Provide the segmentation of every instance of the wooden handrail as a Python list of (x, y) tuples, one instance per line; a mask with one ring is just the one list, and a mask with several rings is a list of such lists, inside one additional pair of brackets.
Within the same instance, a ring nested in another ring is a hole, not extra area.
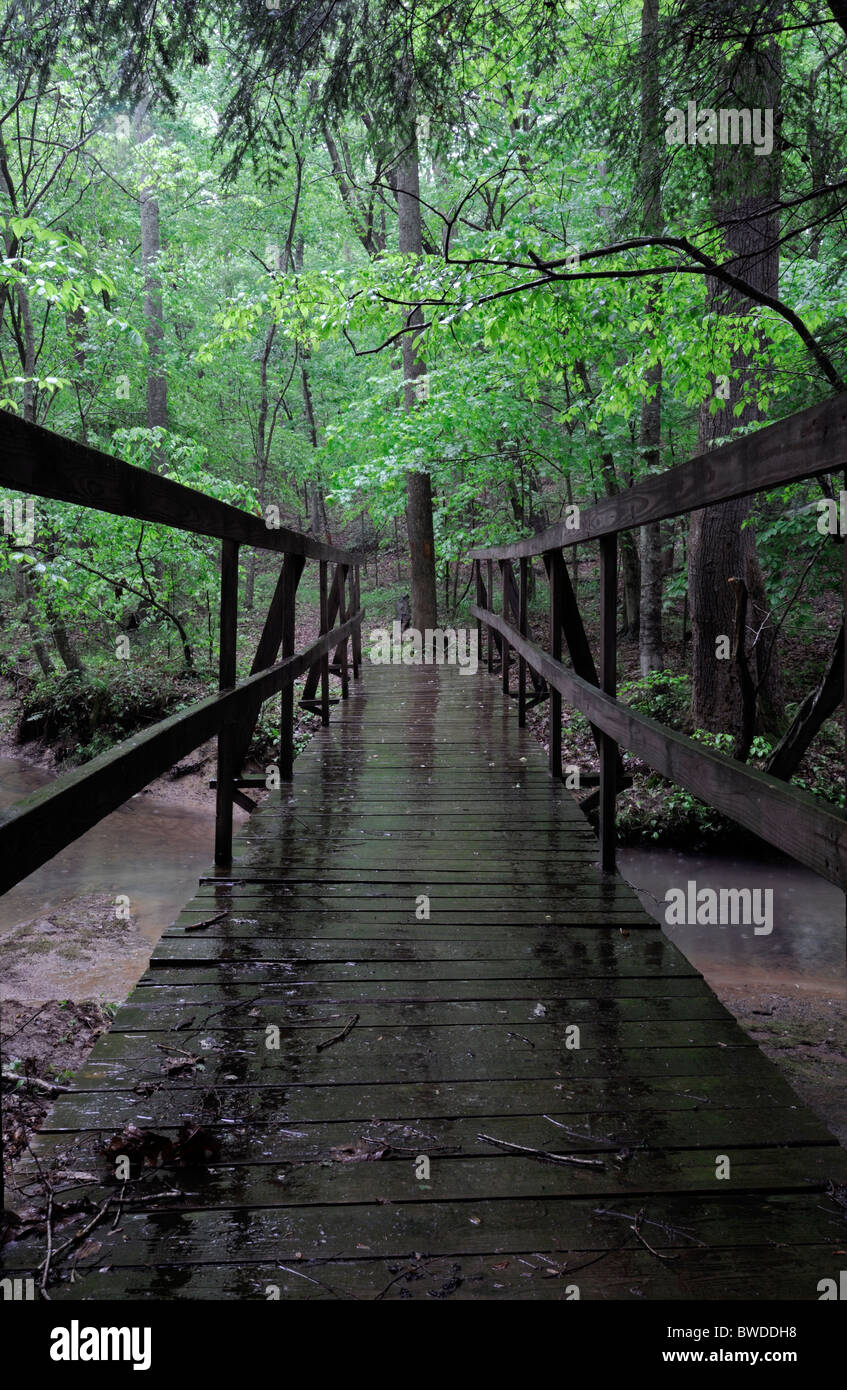
[[(293, 683), (301, 674), (326, 660), (331, 646), (342, 652), (342, 697), (348, 697), (346, 643), (352, 638), (354, 675), (359, 676), (362, 610), (359, 605), (359, 555), (283, 527), (268, 527), (260, 518), (193, 489), (0, 411), (0, 485), (24, 492), (221, 540), (221, 581), (219, 693), (133, 737), (0, 814), (0, 893), (19, 882), (185, 755), (218, 734), (215, 860), (220, 865), (231, 860), (233, 800), (251, 808), (239, 790), (241, 768), (262, 702), (283, 691), (279, 772), (283, 781), (291, 778), (293, 759)], [(249, 677), (235, 685), (239, 547), (243, 544), (283, 554), (283, 565)], [(355, 613), (336, 627), (324, 621), (321, 638), (300, 655), (293, 654), (296, 589), (306, 558), (318, 559), (324, 577), (329, 561), (335, 564), (343, 600), (344, 579), (350, 571)], [(283, 660), (275, 662), (281, 643)], [(324, 701), (328, 718), (328, 686)]]
[(290, 656), (134, 736), (16, 803), (0, 815), (0, 892), (4, 892), (39, 867), (183, 757), (223, 729), (236, 726), (255, 708), (273, 695), (291, 687), (297, 679), (336, 644), (351, 637), (364, 617), (361, 609), (343, 624), (324, 634), (302, 653)]
[(28, 422), (7, 411), (0, 411), (0, 486), (122, 516), (134, 518), (261, 549), (351, 565), (359, 562), (359, 555), (285, 527), (269, 528), (263, 519), (161, 475), (146, 470)]
[[(549, 683), (551, 694), (549, 747), (551, 774), (561, 777), (560, 716), (562, 694), (588, 718), (600, 749), (600, 835), (602, 868), (612, 870), (615, 860), (615, 795), (622, 786), (617, 745), (637, 754), (654, 769), (847, 891), (847, 820), (838, 807), (826, 807), (800, 789), (716, 753), (638, 713), (615, 699), (617, 568), (616, 537), (622, 531), (847, 467), (847, 393), (843, 393), (654, 476), (530, 537), (503, 546), (476, 548), (469, 553), (476, 566), (478, 599), (487, 597), (480, 570), (485, 562), (489, 575), (487, 598), (491, 603), (491, 565), (542, 555), (550, 584), (552, 656), (533, 644), (505, 618), (479, 603), (470, 610), (487, 632), (489, 672), (495, 641), (505, 655), (512, 645), (520, 658), (519, 683), (524, 663)], [(593, 539), (600, 540), (601, 676), (598, 680), (562, 558), (563, 548)], [(582, 675), (562, 666), (559, 624), (564, 628), (574, 665), (582, 668)], [(525, 702), (522, 683), (519, 692), (519, 717), (523, 717)], [(508, 670), (504, 660), (503, 689), (508, 692)]]
[(673, 467), (580, 512), (578, 528), (562, 521), (530, 537), (505, 545), (471, 550), (472, 560), (503, 560), (534, 556), (693, 511), (708, 506), (847, 467), (847, 392)]
[(559, 693), (621, 747), (635, 754), (653, 769), (744, 826), (838, 886), (847, 891), (847, 818), (838, 808), (824, 806), (807, 792), (723, 755), (649, 718), (576, 675), (494, 612), (472, 605), (470, 611), (479, 622), (494, 630)]

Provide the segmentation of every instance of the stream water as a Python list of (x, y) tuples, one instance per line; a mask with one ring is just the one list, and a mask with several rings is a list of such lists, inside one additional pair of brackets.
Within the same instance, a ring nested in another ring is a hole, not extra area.
[[(182, 806), (144, 793), (133, 798), (0, 899), (0, 955), (3, 959), (3, 993), (20, 998), (61, 997), (123, 999), (143, 972), (151, 948), (195, 890), (212, 857), (213, 818), (210, 810)], [(664, 925), (665, 891), (694, 879), (698, 887), (773, 888), (773, 932), (756, 936), (752, 926), (692, 926), (663, 928), (710, 982), (787, 992), (798, 988), (839, 998), (845, 980), (845, 899), (841, 891), (786, 859), (680, 853), (674, 850), (630, 848), (619, 852), (620, 871), (639, 892), (644, 907)], [(50, 773), (17, 759), (0, 758), (0, 809), (52, 780)], [(113, 904), (118, 893), (130, 897), (132, 924), (116, 922)], [(66, 920), (76, 902), (78, 922), (67, 927)]]
[[(102, 997), (109, 1001), (123, 1000), (143, 972), (150, 952), (165, 928), (197, 890), (198, 878), (213, 862), (214, 812), (184, 806), (144, 793), (137, 795), (0, 898), (0, 947), (4, 967), (0, 993), (21, 997), (46, 998), (48, 988), (58, 989), (58, 997)], [(17, 759), (0, 758), (0, 809), (53, 780), (51, 773)], [(34, 950), (31, 987), (27, 971), (16, 972), (4, 949), (17, 942)], [(60, 930), (48, 920), (53, 917), (63, 924), (74, 901), (97, 928), (84, 932), (77, 923)], [(118, 894), (130, 899), (131, 923), (119, 922), (113, 910)], [(48, 957), (64, 954), (62, 973), (68, 988), (62, 993)]]
[[(799, 989), (843, 998), (845, 983), (845, 896), (839, 889), (785, 857), (765, 855), (696, 854), (674, 850), (633, 847), (619, 851), (619, 870), (637, 891), (645, 909), (658, 919), (666, 933), (713, 986), (730, 985), (748, 986), (785, 994)], [(772, 931), (756, 934), (753, 925), (665, 926), (665, 892), (670, 888), (686, 889), (687, 882), (694, 881), (699, 889), (743, 888), (773, 890)]]

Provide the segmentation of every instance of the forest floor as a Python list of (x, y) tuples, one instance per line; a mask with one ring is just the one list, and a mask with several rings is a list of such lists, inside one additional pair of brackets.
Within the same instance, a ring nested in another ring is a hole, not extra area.
[[(38, 1004), (8, 1000), (3, 1003), (0, 1030), (3, 1065), (3, 1177), (8, 1183), (16, 1161), (26, 1150), (32, 1135), (39, 1129), (52, 1102), (70, 1082), (100, 1035), (108, 1030), (113, 1012), (92, 1000), (78, 1002), (54, 999)], [(56, 1084), (54, 1090), (37, 1082)]]

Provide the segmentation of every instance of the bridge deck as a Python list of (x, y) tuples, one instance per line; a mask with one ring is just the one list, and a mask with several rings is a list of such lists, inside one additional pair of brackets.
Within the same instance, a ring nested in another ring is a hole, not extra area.
[[(157, 947), (147, 972), (50, 1117), (37, 1145), (41, 1165), (55, 1165), (56, 1204), (87, 1196), (87, 1212), (55, 1221), (54, 1248), (84, 1226), (108, 1195), (114, 1202), (82, 1242), (55, 1260), (51, 1298), (266, 1298), (269, 1285), (291, 1298), (568, 1298), (696, 1298), (817, 1297), (817, 1283), (843, 1266), (844, 1212), (825, 1190), (847, 1179), (847, 1156), (647, 915), (626, 883), (599, 874), (596, 842), (569, 793), (550, 781), (543, 754), (490, 678), (424, 668), (370, 668), (296, 764), (293, 794), (271, 795), (237, 839), (232, 873), (212, 873)], [(5, 1267), (31, 1271), (45, 1255), (43, 1233), (7, 1245)], [(120, 1152), (130, 1156), (131, 1179), (117, 1182), (109, 1165)], [(581, 1160), (556, 1163), (508, 1145)], [(729, 1157), (729, 1177), (718, 1178), (719, 1155)]]

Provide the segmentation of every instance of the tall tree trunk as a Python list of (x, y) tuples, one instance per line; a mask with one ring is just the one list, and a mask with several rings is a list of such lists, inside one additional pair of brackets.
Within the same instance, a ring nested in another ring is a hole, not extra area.
[[(33, 379), (36, 369), (35, 335), (29, 299), (23, 287), (18, 287), (18, 298), (25, 354), (23, 366), (27, 380), (24, 386), (24, 418), (31, 423), (35, 423), (36, 407), (35, 385)], [(41, 585), (41, 595), (57, 651), (67, 671), (83, 672), (84, 668), (65, 626), (49, 597), (49, 579), (46, 586)], [(45, 675), (52, 674), (49, 658), (45, 649), (41, 643), (35, 644), (35, 618), (32, 602), (32, 576), (25, 575), (25, 611), (33, 640), (36, 657)]]
[[(311, 531), (317, 536), (330, 533), (323, 491), (322, 477), (315, 462), (312, 482), (309, 491), (311, 515)], [(319, 444), (317, 423), (308, 371), (304, 360), (301, 366), (301, 383), (303, 400), (309, 435), (314, 450), (318, 450)]]
[[(745, 497), (692, 513), (689, 540), (689, 583), (693, 645), (693, 717), (697, 727), (735, 732), (741, 725), (742, 705), (736, 662), (716, 657), (717, 639), (733, 633), (735, 601), (730, 580), (737, 577), (746, 583), (750, 601), (750, 627), (761, 635), (747, 661), (759, 684), (760, 727), (773, 729), (782, 712), (782, 692), (776, 653), (765, 669), (773, 635), (752, 527), (744, 525), (750, 514), (750, 501)], [(777, 296), (779, 274), (778, 219), (763, 213), (778, 198), (780, 179), (778, 124), (772, 154), (754, 153), (752, 145), (715, 145), (713, 176), (713, 213), (717, 219), (733, 219), (726, 231), (726, 244), (733, 257), (728, 267), (756, 288)], [(716, 106), (778, 111), (781, 91), (779, 49), (771, 42), (762, 47), (737, 54), (722, 72)], [(730, 377), (729, 396), (713, 414), (708, 400), (700, 410), (699, 450), (705, 452), (716, 438), (728, 435), (734, 427), (760, 418), (754, 405), (747, 405), (737, 418), (733, 409), (744, 385), (749, 383), (755, 363), (748, 354), (736, 351), (724, 374)], [(750, 312), (750, 301), (738, 291), (709, 276), (707, 283), (708, 308), (714, 314), (739, 316)], [(754, 22), (764, 23), (754, 0), (745, 0), (738, 22), (739, 31), (753, 30)]]
[(33, 652), (43, 674), (48, 678), (53, 675), (53, 668), (48, 649), (40, 638), (38, 621), (33, 601), (30, 577), (25, 568), (18, 563), (11, 566), (16, 597), (23, 606)]
[[(406, 516), (410, 555), (412, 623), (418, 630), (437, 628), (437, 598), (431, 481), (428, 473), (410, 469), (407, 475), (407, 497)], [(421, 212), (419, 197), (419, 169), (411, 70), (407, 59), (398, 66), (397, 96), (398, 130), (402, 151), (397, 168), (398, 243), (400, 252), (420, 258), (423, 252)], [(419, 353), (417, 334), (406, 333), (402, 341), (405, 410), (410, 413), (417, 407), (416, 381), (426, 373), (426, 365)], [(422, 311), (416, 307), (408, 318), (411, 325), (423, 323)]]
[(66, 329), (69, 341), (73, 346), (75, 369), (73, 386), (77, 401), (80, 423), (80, 439), (83, 444), (88, 444), (87, 417), (83, 393), (83, 380), (86, 362), (85, 344), (86, 326), (86, 315), (83, 307), (79, 306), (66, 314)]
[(47, 598), (45, 607), (56, 647), (63, 664), (69, 673), (84, 674), (84, 666), (62, 620), (52, 603)]
[[(639, 552), (632, 531), (619, 533), (620, 563), (621, 567), (624, 616), (621, 635), (634, 640), (638, 640), (640, 624), (640, 597), (641, 585)], [(612, 453), (601, 455), (601, 471), (607, 496), (616, 496), (620, 490)]]
[[(163, 361), (164, 319), (162, 292), (158, 266), (161, 248), (159, 218), (159, 207), (155, 183), (152, 174), (143, 174), (139, 194), (142, 269), (144, 288), (145, 339), (148, 351), (147, 358), (146, 408), (148, 427), (167, 427), (168, 420), (167, 399), (167, 380)], [(152, 136), (152, 125), (149, 119), (150, 96), (145, 94), (136, 105), (134, 119), (136, 145), (140, 147)]]
[[(263, 518), (266, 498), (267, 473), (269, 461), (268, 422), (269, 407), (268, 384), (268, 364), (276, 332), (276, 324), (272, 322), (266, 333), (260, 360), (260, 393), (256, 432), (255, 461), (256, 483), (260, 510)], [(245, 573), (245, 584), (244, 605), (247, 611), (253, 611), (257, 554), (256, 548), (251, 546), (248, 551)]]
[[(658, 235), (662, 229), (662, 198), (659, 135), (659, 85), (658, 52), (659, 0), (644, 0), (642, 10), (641, 45), (641, 140), (640, 173), (645, 202), (643, 218), (644, 235)], [(639, 660), (642, 677), (663, 667), (662, 600), (663, 573), (660, 524), (656, 522), (641, 527), (641, 573), (639, 631)], [(656, 471), (660, 465), (662, 366), (660, 361), (646, 372), (646, 385), (653, 394), (642, 401), (639, 440), (643, 462), (648, 472)], [(660, 292), (657, 288), (650, 301), (651, 312), (655, 315), (660, 309)]]
[(34, 379), (36, 370), (36, 353), (34, 328), (28, 294), (22, 285), (17, 289), (24, 354), (22, 363), (25, 380), (23, 387), (23, 410), (24, 418), (31, 423), (36, 423), (36, 387)]

